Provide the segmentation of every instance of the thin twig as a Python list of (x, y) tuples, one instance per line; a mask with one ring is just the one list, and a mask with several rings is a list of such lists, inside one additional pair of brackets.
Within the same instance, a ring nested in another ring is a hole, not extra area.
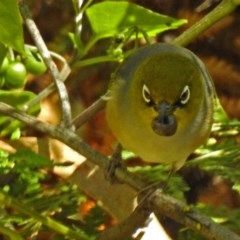
[[(25, 105), (23, 110), (27, 112), (27, 110), (31, 108), (33, 106), (38, 103), (49, 95), (56, 90), (56, 85), (53, 83), (52, 83), (43, 90), (35, 97), (31, 100)], [(63, 82), (66, 80), (69, 75), (71, 71), (71, 70), (65, 58), (64, 58), (60, 55), (54, 52), (50, 51), (49, 51), (51, 56), (55, 58), (60, 61), (63, 65), (63, 66), (59, 74)], [(27, 45), (30, 49), (36, 49), (36, 47), (35, 46)]]
[(235, 10), (240, 3), (240, 0), (222, 0), (212, 11), (205, 16), (184, 32), (179, 36), (173, 40), (173, 43), (178, 45), (185, 46), (190, 43), (193, 39), (195, 39), (203, 32), (212, 26), (221, 19), (228, 15)]
[(74, 118), (72, 123), (75, 127), (77, 129), (82, 126), (82, 125), (88, 121), (93, 117), (100, 111), (104, 108), (106, 104), (106, 100), (102, 99), (104, 98), (99, 98), (99, 99), (92, 104), (92, 105), (87, 108), (77, 116)]
[(143, 203), (138, 205), (130, 215), (129, 217), (124, 220), (124, 221), (113, 227), (108, 229), (102, 233), (98, 239), (99, 240), (109, 240), (116, 239), (114, 240), (130, 239), (132, 235), (136, 232), (137, 229), (141, 228), (146, 227), (146, 223), (149, 216), (151, 212), (147, 202), (143, 202)]
[(76, 36), (80, 39), (82, 31), (82, 26), (83, 12), (81, 11), (82, 7), (84, 1), (82, 0), (78, 0), (76, 5), (77, 5), (76, 8), (76, 15), (75, 20), (76, 28), (75, 32)]
[(205, 0), (197, 7), (196, 7), (195, 11), (197, 12), (201, 12), (210, 7), (217, 2), (221, 1), (219, 0)]
[(68, 127), (72, 126), (71, 125), (71, 107), (69, 101), (69, 99), (66, 88), (62, 80), (56, 65), (52, 59), (49, 51), (36, 25), (31, 16), (31, 14), (25, 0), (20, 0), (19, 3), (19, 8), (29, 32), (31, 35), (40, 53), (50, 72), (53, 77), (59, 96), (61, 101), (62, 115), (61, 125)]
[(149, 204), (154, 207), (152, 208), (165, 216), (169, 217), (184, 225), (205, 237), (207, 239), (211, 239), (224, 240), (228, 239), (235, 240), (240, 240), (240, 236), (236, 234), (205, 216), (195, 210), (190, 209), (190, 207), (175, 199), (165, 195), (160, 190), (156, 190), (149, 198)]

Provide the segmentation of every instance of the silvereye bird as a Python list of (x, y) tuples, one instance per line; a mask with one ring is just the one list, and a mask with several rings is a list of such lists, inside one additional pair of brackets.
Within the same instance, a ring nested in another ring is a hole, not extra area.
[(190, 51), (182, 47), (176, 46), (169, 44), (157, 43), (159, 44), (148, 45), (137, 50), (129, 57), (124, 60), (112, 77), (109, 88), (109, 97), (106, 108), (106, 114), (108, 123), (112, 131), (123, 147), (133, 152), (145, 161), (155, 163), (170, 164), (175, 171), (182, 166), (190, 154), (198, 147), (205, 142), (209, 135), (212, 123), (215, 91), (211, 78), (206, 68), (200, 59)]

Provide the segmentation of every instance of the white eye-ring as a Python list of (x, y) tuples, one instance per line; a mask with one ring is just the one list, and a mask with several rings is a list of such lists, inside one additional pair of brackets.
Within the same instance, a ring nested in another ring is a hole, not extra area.
[(183, 90), (180, 96), (180, 103), (184, 105), (189, 101), (190, 97), (190, 89), (188, 85), (186, 85), (183, 89)]
[(142, 88), (142, 94), (143, 98), (146, 103), (150, 103), (152, 101), (151, 97), (150, 92), (147, 86), (144, 84)]

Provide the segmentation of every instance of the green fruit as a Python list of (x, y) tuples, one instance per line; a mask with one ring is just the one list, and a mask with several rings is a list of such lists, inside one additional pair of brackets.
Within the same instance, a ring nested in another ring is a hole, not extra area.
[(31, 53), (31, 55), (28, 55), (25, 59), (24, 61), (27, 71), (35, 75), (39, 75), (44, 73), (45, 72), (47, 68), (40, 55), (36, 53)]
[(10, 63), (7, 68), (5, 74), (5, 83), (8, 88), (12, 89), (24, 87), (24, 86), (26, 82), (26, 78), (27, 72), (25, 67), (22, 63), (18, 62), (13, 62), (15, 63)]
[(9, 64), (9, 61), (7, 57), (5, 57), (2, 62), (0, 69), (0, 74), (3, 74), (6, 70)]

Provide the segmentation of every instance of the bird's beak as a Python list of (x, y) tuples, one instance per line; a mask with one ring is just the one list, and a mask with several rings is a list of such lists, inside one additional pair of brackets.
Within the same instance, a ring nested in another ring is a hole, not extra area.
[(171, 104), (166, 101), (162, 101), (154, 106), (155, 111), (157, 111), (158, 115), (158, 116), (153, 119), (152, 122), (152, 128), (154, 131), (156, 133), (161, 136), (170, 136), (174, 135), (177, 129), (177, 121), (175, 115), (173, 114), (175, 107)]

